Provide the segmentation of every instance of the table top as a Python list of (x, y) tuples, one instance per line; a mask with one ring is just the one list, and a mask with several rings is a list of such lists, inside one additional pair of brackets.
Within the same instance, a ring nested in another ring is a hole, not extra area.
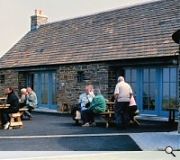
[(6, 100), (8, 98), (6, 97), (0, 97), (0, 100)]
[(0, 104), (0, 109), (7, 108), (11, 105), (9, 104)]
[(107, 104), (111, 104), (109, 105), (114, 104), (115, 104), (115, 102), (108, 101)]

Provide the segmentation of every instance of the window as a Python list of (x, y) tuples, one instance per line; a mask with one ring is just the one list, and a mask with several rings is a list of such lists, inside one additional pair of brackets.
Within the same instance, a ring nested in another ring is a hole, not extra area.
[(155, 99), (156, 85), (157, 87), (156, 80), (156, 70), (151, 68), (146, 68), (148, 69), (143, 69), (143, 110), (155, 110)]
[(5, 82), (5, 75), (0, 75), (0, 84), (4, 84)]
[(135, 89), (136, 83), (136, 78), (137, 70), (135, 69), (126, 69), (125, 72), (125, 80), (131, 85), (134, 95), (136, 92), (136, 87)]
[(177, 102), (176, 91), (177, 93), (176, 88), (177, 84), (176, 79), (177, 75), (176, 77), (177, 72), (176, 68), (163, 68), (163, 90), (162, 94), (163, 92), (163, 97), (162, 101), (163, 109), (170, 108), (172, 108), (176, 106)]
[(41, 74), (41, 78), (42, 92), (41, 91), (42, 104), (48, 104), (48, 97), (49, 99), (48, 94), (48, 89), (49, 75), (49, 74), (45, 72)]
[(83, 82), (84, 78), (84, 72), (82, 71), (78, 71), (77, 74), (77, 82), (80, 82), (78, 83)]

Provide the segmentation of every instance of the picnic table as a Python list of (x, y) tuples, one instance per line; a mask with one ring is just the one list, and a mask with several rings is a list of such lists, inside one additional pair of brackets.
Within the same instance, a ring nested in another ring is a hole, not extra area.
[[(23, 126), (23, 124), (21, 120), (21, 112), (18, 111), (17, 113), (13, 113), (9, 114), (10, 116), (10, 122), (9, 129), (12, 129), (14, 127), (18, 127), (16, 126), (21, 127)], [(6, 101), (6, 97), (0, 97), (0, 112), (2, 111), (2, 110), (10, 107), (10, 104), (7, 104)], [(2, 128), (1, 114), (1, 112), (0, 115), (0, 125)]]
[[(99, 114), (105, 119), (106, 123), (106, 127), (108, 128), (110, 123), (114, 123), (115, 119), (115, 102), (108, 101), (106, 104), (107, 106), (107, 110), (104, 112)], [(135, 114), (133, 118), (133, 122), (132, 123), (139, 125), (140, 125), (139, 121), (136, 119), (136, 115), (138, 115), (139, 114), (138, 109), (135, 113)]]
[(114, 113), (115, 115), (114, 108), (115, 102), (111, 102), (109, 101), (106, 103), (107, 107), (107, 108), (105, 112), (100, 113), (101, 116), (105, 119), (106, 123), (106, 128), (108, 128), (110, 123), (114, 121)]
[(6, 97), (0, 97), (0, 127), (2, 125), (1, 116), (1, 111), (4, 109), (9, 107), (10, 105), (11, 104), (6, 104)]
[(176, 107), (172, 107), (174, 108), (167, 108), (165, 109), (169, 112), (168, 121), (170, 123), (174, 123), (175, 121), (175, 112), (179, 111), (178, 110), (178, 108)]

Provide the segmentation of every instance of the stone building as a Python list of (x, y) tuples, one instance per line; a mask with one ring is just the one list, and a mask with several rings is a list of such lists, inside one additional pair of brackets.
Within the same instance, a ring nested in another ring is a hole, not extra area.
[(39, 109), (45, 109), (59, 111), (62, 102), (66, 101), (71, 104), (76, 103), (79, 95), (83, 90), (86, 83), (92, 83), (95, 87), (99, 87), (106, 98), (110, 98), (112, 96), (117, 79), (119, 75), (125, 76), (126, 81), (132, 85), (141, 114), (149, 114), (163, 116), (167, 115), (165, 108), (175, 106), (177, 102), (177, 82), (178, 73), (177, 69), (178, 63), (178, 45), (174, 43), (171, 36), (173, 32), (180, 28), (180, 5), (179, 0), (163, 0), (156, 2), (110, 11), (88, 16), (67, 20), (51, 23), (47, 23), (47, 17), (43, 15), (42, 11), (37, 10), (31, 18), (31, 30), (6, 53), (0, 60), (0, 93), (2, 94), (3, 89), (8, 86), (14, 87), (17, 91), (24, 87), (30, 86), (37, 92)]

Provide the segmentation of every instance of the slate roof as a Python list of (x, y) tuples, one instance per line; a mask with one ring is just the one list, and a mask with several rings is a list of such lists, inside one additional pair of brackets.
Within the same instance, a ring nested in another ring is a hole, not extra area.
[(153, 57), (172, 56), (178, 53), (178, 46), (172, 39), (172, 35), (176, 30), (180, 28), (180, 0), (165, 0), (127, 8), (110, 11), (88, 16), (67, 20), (46, 24), (41, 26), (35, 31), (30, 31), (17, 43), (0, 59), (0, 69), (5, 68), (46, 65), (76, 63), (87, 62), (104, 61), (126, 59), (130, 59), (146, 57)]

